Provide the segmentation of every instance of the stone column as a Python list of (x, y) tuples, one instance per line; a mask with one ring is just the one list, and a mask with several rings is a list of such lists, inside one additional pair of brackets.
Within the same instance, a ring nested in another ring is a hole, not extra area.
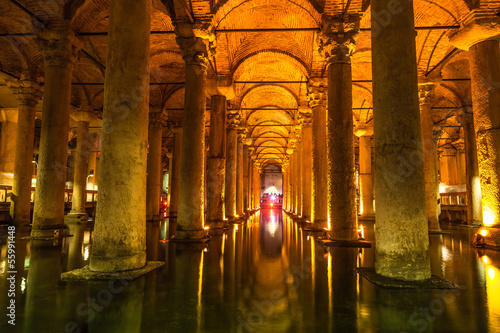
[(93, 175), (89, 177), (88, 176), (86, 188), (88, 190), (94, 190), (94, 186), (97, 185), (97, 170), (98, 166), (97, 161), (97, 156), (98, 152), (94, 151), (91, 151), (88, 156), (88, 171), (89, 175), (93, 169)]
[(237, 171), (237, 140), (238, 142), (237, 133), (237, 128), (239, 124), (239, 114), (228, 114), (228, 116), (226, 150), (226, 164), (225, 187), (225, 216), (230, 221), (234, 221), (236, 214), (236, 193)]
[(175, 219), (177, 218), (179, 202), (179, 197), (180, 175), (181, 166), (182, 144), (183, 132), (182, 127), (169, 128), (173, 133), (173, 141), (172, 164), (172, 169), (170, 177), (170, 194), (169, 213), (169, 217)]
[(252, 156), (250, 156), (249, 165), (249, 206), (251, 210), (254, 210), (255, 208), (255, 204), (253, 196), (254, 190), (254, 175), (253, 170), (254, 166), (254, 162), (252, 158)]
[(151, 0), (125, 0), (118, 2), (110, 2), (109, 14), (107, 66), (105, 80), (104, 103), (100, 166), (99, 197), (97, 204), (92, 251), (89, 267), (91, 271), (107, 272), (138, 269), (146, 265), (146, 196), (149, 95), (149, 64)]
[(481, 184), (481, 188), (483, 212), (483, 225), (488, 226), (500, 224), (500, 108), (500, 49), (498, 40), (490, 40), (474, 44), (469, 50), (469, 58), (471, 69), (472, 101), (474, 110), (474, 126), (476, 133), (479, 173)]
[[(390, 8), (394, 13), (390, 22), (380, 31), (377, 21), (372, 20), (372, 55), (374, 119), (375, 163), (376, 228), (375, 233), (377, 244), (375, 255), (375, 269), (377, 274), (387, 277), (408, 280), (423, 280), (431, 277), (430, 266), (427, 217), (426, 212), (425, 186), (418, 92), (414, 18), (412, 1), (406, 0), (401, 5)], [(372, 15), (388, 10), (386, 0), (372, 0)]]
[(165, 123), (165, 117), (161, 111), (159, 112), (149, 113), (149, 148), (147, 173), (146, 220), (149, 222), (153, 222), (160, 221), (160, 209), (162, 177), (162, 153), (161, 155), (162, 146), (163, 126)]
[(30, 224), (30, 209), (31, 183), (33, 167), (33, 150), (35, 123), (35, 115), (36, 107), (41, 97), (41, 90), (39, 85), (35, 82), (22, 80), (7, 83), (17, 100), (19, 105), (16, 144), (13, 180), (10, 209), (10, 216), (15, 225), (18, 230), (24, 229), (28, 229)]
[(328, 74), (328, 119), (327, 125), (328, 135), (328, 164), (329, 176), (328, 181), (329, 215), (331, 219), (331, 238), (338, 240), (358, 240), (357, 222), (354, 144), (352, 102), (352, 78), (351, 59), (355, 44), (355, 39), (359, 30), (359, 17), (351, 17), (347, 22), (333, 21), (325, 22), (323, 31), (319, 36), (319, 51), (326, 57)]
[(322, 80), (312, 79), (308, 87), (308, 97), (309, 105), (312, 110), (312, 134), (313, 132), (312, 142), (312, 210), (311, 219), (315, 229), (321, 230), (328, 227), (328, 184), (327, 179), (328, 175), (327, 162), (327, 143), (326, 120), (326, 94), (324, 85)]
[(184, 108), (182, 149), (179, 197), (179, 210), (177, 220), (177, 239), (201, 239), (207, 237), (207, 232), (204, 228), (204, 181), (205, 159), (205, 110), (206, 76), (210, 49), (208, 40), (200, 37), (193, 37), (195, 32), (189, 29), (190, 33), (185, 36), (180, 35), (187, 32), (180, 28), (182, 24), (176, 29), (179, 35), (176, 40), (180, 47), (186, 67), (185, 100)]
[(31, 237), (49, 237), (57, 235), (56, 230), (63, 228), (64, 218), (64, 203), (68, 141), (72, 73), (77, 53), (76, 40), (69, 28), (69, 21), (52, 22), (40, 32), (37, 42), (43, 56), (45, 65), (45, 71), (41, 135), (39, 149), (37, 180)]
[(426, 208), (428, 224), (428, 229), (432, 231), (440, 231), (439, 216), (438, 208), (439, 192), (438, 167), (437, 146), (437, 133), (434, 132), (434, 121), (432, 115), (431, 105), (435, 87), (435, 84), (421, 84), (419, 87), (419, 99), (423, 148), (423, 161), (425, 182), (426, 204)]
[(373, 193), (372, 169), (371, 146), (371, 136), (374, 128), (368, 128), (359, 134), (359, 167), (360, 189), (360, 200), (361, 198), (360, 207), (361, 207), (360, 212), (361, 217), (366, 218), (374, 218)]
[(466, 157), (466, 180), (467, 202), (467, 223), (470, 225), (482, 225), (483, 213), (482, 205), (481, 186), (479, 174), (477, 149), (476, 138), (476, 133), (474, 127), (472, 108), (465, 108), (462, 112), (458, 119), (461, 123), (463, 127), (465, 147)]
[(70, 213), (65, 218), (65, 222), (82, 222), (87, 221), (88, 217), (85, 207), (86, 201), (86, 182), (88, 174), (87, 166), (89, 151), (92, 146), (91, 139), (89, 133), (89, 126), (90, 122), (97, 119), (97, 115), (92, 110), (86, 109), (90, 107), (88, 106), (82, 106), (81, 110), (71, 112), (71, 117), (78, 123), (77, 136), (77, 141), (76, 154), (74, 164), (74, 175), (73, 188), (72, 207)]
[(245, 215), (248, 212), (249, 208), (249, 148), (247, 144), (246, 143), (243, 147), (243, 211)]
[(311, 113), (307, 112), (305, 113), (301, 113), (301, 117), (299, 120), (302, 126), (302, 199), (302, 219), (306, 221), (311, 221), (311, 216), (312, 196), (311, 192), (312, 182), (312, 120)]
[(297, 179), (297, 155), (296, 150), (294, 150), (291, 155), (291, 168), (290, 179), (291, 183), (290, 198), (290, 210), (289, 210), (292, 215), (296, 214), (296, 207)]
[(68, 161), (67, 166), (68, 164), (67, 171), (66, 182), (68, 183), (68, 187), (69, 189), (73, 189), (75, 165), (76, 157), (76, 146), (75, 149), (70, 149), (68, 152)]
[(476, 133), (479, 173), (481, 184), (483, 222), (484, 226), (500, 225), (500, 116), (500, 64), (499, 60), (500, 54), (498, 37), (500, 33), (500, 20), (494, 12), (477, 9), (471, 11), (462, 21), (464, 26), (450, 37), (450, 43), (460, 49), (469, 51), (469, 56), (474, 124)]
[(243, 205), (243, 175), (244, 177), (243, 170), (243, 148), (244, 146), (243, 141), (245, 140), (245, 136), (243, 132), (238, 134), (237, 153), (236, 160), (237, 164), (236, 177), (236, 213), (239, 218), (241, 218), (244, 216)]
[(466, 177), (465, 148), (465, 144), (461, 142), (455, 144), (455, 145), (457, 149), (457, 163), (458, 181), (458, 185), (462, 185), (466, 184)]
[(254, 177), (255, 181), (255, 185), (254, 190), (255, 190), (254, 195), (254, 199), (256, 203), (256, 208), (258, 209), (260, 208), (261, 188), (261, 178), (260, 167), (257, 165), (255, 165), (254, 171), (255, 175)]
[(18, 108), (2, 108), (0, 111), (0, 119), (2, 127), (0, 134), (0, 185), (12, 185), (15, 166), (16, 140), (17, 134)]
[(226, 124), (226, 106), (227, 104), (226, 97), (222, 95), (215, 95), (211, 97), (209, 151), (207, 165), (207, 221), (211, 229), (222, 228), (226, 225), (224, 211), (225, 185), (226, 161), (226, 132), (225, 128)]

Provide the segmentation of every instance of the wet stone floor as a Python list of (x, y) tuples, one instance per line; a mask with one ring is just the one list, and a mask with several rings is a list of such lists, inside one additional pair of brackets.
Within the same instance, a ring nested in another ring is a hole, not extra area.
[[(323, 248), (316, 240), (315, 235), (304, 231), (279, 210), (262, 210), (251, 217), (245, 224), (232, 224), (224, 235), (212, 238), (206, 247), (172, 243), (164, 241), (170, 230), (166, 220), (155, 230), (148, 230), (148, 256), (150, 260), (165, 261), (165, 265), (153, 272), (132, 281), (60, 281), (60, 273), (87, 265), (91, 250), (92, 232), (90, 226), (78, 225), (69, 227), (72, 236), (61, 242), (46, 244), (29, 244), (26, 240), (16, 239), (15, 326), (9, 324), (10, 284), (7, 262), (8, 242), (5, 234), (0, 240), (1, 250), (0, 273), (1, 307), (0, 332), (294, 332), (500, 332), (500, 252), (473, 249), (470, 245), (475, 230), (449, 225), (443, 225), (451, 234), (430, 236), (431, 262), (432, 272), (458, 285), (456, 290), (390, 290), (377, 287), (355, 273), (356, 267), (374, 267), (374, 249)], [(365, 224), (365, 239), (374, 241), (373, 224)]]

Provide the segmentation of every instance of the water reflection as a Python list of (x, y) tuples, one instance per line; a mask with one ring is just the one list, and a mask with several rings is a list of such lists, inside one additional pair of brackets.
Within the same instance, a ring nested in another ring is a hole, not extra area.
[[(165, 260), (166, 266), (134, 281), (69, 282), (60, 281), (60, 272), (86, 265), (92, 237), (91, 228), (85, 225), (68, 226), (73, 236), (62, 242), (28, 242), (18, 237), (16, 243), (17, 332), (303, 332), (500, 332), (500, 253), (488, 250), (476, 250), (470, 246), (474, 230), (444, 225), (452, 234), (430, 236), (431, 272), (457, 284), (461, 288), (449, 291), (434, 290), (430, 291), (389, 290), (376, 287), (354, 273), (357, 266), (374, 267), (374, 249), (325, 248), (317, 243), (317, 234), (305, 232), (287, 216), (276, 210), (263, 210), (242, 224), (233, 224), (221, 235), (215, 236), (206, 244), (176, 244), (158, 240), (167, 238), (173, 222), (166, 220), (148, 231), (148, 258)], [(7, 242), (0, 240), (2, 273), (0, 298), (2, 306), (7, 305), (5, 271)], [(373, 241), (373, 225), (365, 224), (365, 238)], [(0, 331), (13, 331), (4, 319), (0, 323)]]

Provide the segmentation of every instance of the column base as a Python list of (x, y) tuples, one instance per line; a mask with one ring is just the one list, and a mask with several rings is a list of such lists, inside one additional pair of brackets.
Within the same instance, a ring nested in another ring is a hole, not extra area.
[(358, 218), (358, 222), (375, 222), (375, 215), (360, 215)]
[(47, 240), (58, 239), (68, 237), (70, 236), (65, 233), (65, 226), (61, 224), (56, 225), (44, 226), (31, 229), (31, 234), (28, 238), (31, 240)]
[(326, 247), (335, 247), (362, 248), (371, 248), (371, 243), (366, 241), (358, 240), (338, 240), (326, 238), (318, 238), (318, 242), (322, 245)]
[(65, 216), (64, 220), (65, 224), (68, 223), (84, 223), (88, 222), (88, 218), (89, 218), (88, 214), (84, 211), (73, 211), (73, 209), (70, 213)]
[(473, 244), (475, 247), (491, 249), (500, 250), (500, 225), (489, 227), (482, 227), (476, 232), (474, 237)]
[(89, 270), (96, 272), (104, 273), (108, 273), (128, 271), (135, 270), (143, 268), (146, 262), (146, 252), (144, 251), (139, 253), (121, 256), (104, 256), (92, 254), (90, 258)]
[(321, 230), (323, 231), (328, 230), (328, 221), (326, 220), (314, 220), (312, 224), (313, 228), (317, 230)]
[(207, 223), (210, 229), (208, 230), (217, 229), (227, 229), (228, 227), (228, 221), (226, 220), (209, 220), (208, 223)]
[(210, 236), (208, 234), (209, 229), (200, 229), (198, 230), (178, 230), (176, 231), (176, 235), (169, 240), (172, 242), (185, 242), (202, 243), (207, 242), (210, 240)]
[(403, 280), (386, 277), (380, 275), (376, 273), (374, 268), (358, 267), (356, 270), (358, 274), (362, 276), (372, 283), (382, 287), (394, 289), (394, 288), (401, 289), (457, 289), (457, 286), (442, 278), (433, 274), (430, 279), (413, 281), (409, 280)]
[(84, 266), (83, 268), (70, 271), (61, 274), (61, 280), (109, 280), (113, 281), (118, 280), (132, 280), (138, 277), (150, 272), (155, 269), (160, 267), (166, 263), (159, 261), (148, 261), (144, 267), (137, 269), (125, 271), (99, 272), (90, 270), (89, 266)]

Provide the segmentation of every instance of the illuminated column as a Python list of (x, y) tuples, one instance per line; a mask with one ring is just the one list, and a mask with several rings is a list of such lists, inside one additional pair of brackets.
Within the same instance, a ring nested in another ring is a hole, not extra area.
[(326, 94), (324, 85), (322, 80), (312, 79), (308, 87), (308, 97), (309, 105), (312, 110), (312, 131), (313, 135), (312, 140), (312, 208), (311, 218), (315, 228), (321, 230), (328, 227), (328, 187), (327, 176), (328, 178), (327, 153), (326, 110)]
[(457, 165), (458, 181), (458, 185), (462, 185), (466, 184), (466, 176), (465, 155), (465, 144), (460, 142), (456, 144), (457, 152)]
[(237, 150), (236, 167), (237, 167), (236, 172), (236, 213), (240, 219), (244, 214), (243, 207), (243, 146), (243, 142), (245, 139), (244, 133), (239, 133), (238, 136)]
[[(91, 271), (108, 272), (139, 269), (146, 265), (146, 204), (147, 158), (149, 102), (149, 64), (151, 0), (125, 0), (118, 2), (110, 2), (109, 15), (107, 65), (105, 79), (100, 167), (99, 196), (97, 204), (92, 251), (89, 267)], [(134, 22), (134, 24), (123, 24), (126, 22)]]
[(293, 215), (296, 214), (297, 192), (297, 157), (297, 153), (298, 149), (296, 147), (291, 156), (292, 161), (291, 164), (291, 194), (290, 211)]
[(70, 213), (65, 218), (65, 222), (76, 222), (85, 221), (89, 218), (85, 209), (86, 195), (87, 166), (89, 151), (92, 146), (91, 139), (89, 133), (89, 123), (97, 119), (97, 115), (93, 111), (90, 106), (86, 105), (87, 106), (81, 106), (80, 110), (71, 112), (71, 116), (78, 124), (76, 154), (74, 164), (74, 175), (73, 188), (72, 207)]
[(249, 206), (251, 210), (254, 210), (255, 208), (254, 195), (253, 197), (254, 189), (254, 175), (253, 170), (254, 166), (254, 162), (252, 158), (253, 157), (250, 157), (249, 166)]
[(439, 196), (438, 164), (437, 149), (437, 141), (438, 137), (434, 131), (434, 121), (432, 115), (431, 105), (435, 87), (435, 84), (420, 84), (419, 89), (420, 111), (423, 148), (423, 161), (425, 181), (426, 203), (426, 208), (428, 224), (428, 229), (432, 231), (437, 231), (441, 230), (439, 222), (438, 202)]
[(91, 174), (93, 169), (93, 176), (88, 177), (87, 182), (87, 190), (94, 190), (96, 185), (98, 187), (99, 165), (99, 160), (97, 157), (99, 153), (100, 149), (100, 132), (92, 132), (91, 130), (91, 134), (93, 145), (90, 152), (88, 156), (88, 174)]
[(165, 123), (165, 117), (159, 109), (158, 112), (149, 112), (149, 149), (147, 170), (147, 186), (146, 209), (146, 220), (150, 222), (160, 221), (160, 210), (162, 175), (162, 144), (163, 126)]
[(310, 112), (301, 113), (299, 120), (303, 128), (302, 133), (302, 176), (302, 217), (304, 220), (311, 221), (311, 201), (312, 197), (311, 193), (312, 181), (312, 121)]
[(247, 140), (247, 144), (244, 145), (243, 150), (243, 212), (246, 214), (249, 209), (249, 148), (248, 144), (249, 142)]
[(257, 164), (254, 171), (255, 173), (255, 197), (256, 207), (257, 209), (260, 208), (261, 188), (261, 170), (259, 166)]
[(169, 217), (176, 219), (177, 217), (179, 202), (179, 197), (180, 175), (181, 166), (182, 144), (183, 132), (182, 127), (173, 127), (169, 129), (174, 133), (173, 139), (172, 168), (170, 179), (170, 194), (169, 213)]
[(205, 94), (208, 60), (210, 53), (209, 40), (194, 36), (194, 31), (189, 31), (186, 37), (177, 35), (176, 40), (180, 47), (185, 63), (185, 71), (186, 75), (183, 123), (183, 133), (180, 176), (179, 202), (176, 239), (201, 239), (206, 237), (208, 231), (204, 229), (204, 194), (205, 190), (204, 183), (205, 157), (205, 112), (206, 98)]
[(363, 218), (374, 218), (373, 195), (373, 177), (372, 172), (371, 143), (371, 137), (373, 134), (373, 128), (371, 127), (363, 129), (358, 129), (356, 133), (359, 137), (359, 167), (360, 189), (360, 213)]
[(467, 201), (467, 224), (473, 224), (480, 225), (483, 221), (482, 199), (481, 192), (481, 185), (479, 176), (478, 159), (477, 152), (476, 135), (474, 127), (472, 108), (469, 107), (462, 110), (461, 114), (458, 118), (463, 127), (466, 158), (466, 179)]
[(222, 228), (226, 225), (224, 213), (225, 184), (226, 162), (226, 106), (227, 104), (226, 97), (222, 95), (213, 95), (211, 98), (210, 123), (209, 144), (209, 150), (207, 164), (207, 221), (210, 228)]
[(460, 49), (469, 51), (469, 56), (474, 126), (476, 133), (479, 173), (481, 184), (481, 188), (483, 212), (483, 222), (485, 226), (500, 225), (500, 116), (500, 82), (500, 50), (498, 38), (500, 34), (500, 19), (493, 13), (488, 13), (478, 10), (472, 10), (462, 21), (467, 24), (450, 38), (450, 43)]
[(30, 211), (31, 183), (33, 167), (33, 148), (35, 124), (35, 115), (36, 107), (41, 97), (41, 90), (39, 85), (34, 81), (22, 81), (8, 82), (8, 85), (15, 96), (19, 105), (15, 156), (14, 169), (10, 209), (10, 216), (16, 226), (19, 230), (29, 228), (30, 220)]
[(328, 183), (329, 215), (331, 219), (331, 226), (330, 237), (336, 240), (358, 240), (357, 225), (354, 144), (352, 102), (352, 78), (351, 59), (355, 46), (355, 39), (359, 31), (359, 17), (353, 17), (345, 22), (331, 21), (324, 23), (324, 30), (319, 36), (320, 51), (326, 59), (328, 74), (328, 119), (327, 123), (328, 137)]
[(15, 166), (15, 159), (18, 115), (18, 108), (2, 108), (0, 111), (0, 117), (2, 128), (0, 134), (0, 185), (12, 185)]
[[(296, 216), (299, 217), (302, 215), (302, 166), (303, 162), (302, 157), (302, 141), (299, 139), (295, 153), (296, 157), (296, 166), (295, 181), (296, 185), (295, 200), (295, 206), (294, 211)], [(299, 130), (297, 128), (296, 133), (298, 134)]]
[[(406, 0), (401, 4), (390, 8), (396, 15), (392, 15), (392, 19), (381, 31), (377, 21), (372, 19), (372, 58), (375, 156), (376, 237), (375, 268), (377, 274), (387, 277), (408, 280), (423, 280), (431, 278), (429, 252), (428, 227), (426, 211), (425, 186), (419, 104), (415, 38), (414, 15), (412, 1)], [(372, 0), (371, 5), (372, 16), (387, 10), (387, 0)]]
[(228, 114), (227, 134), (226, 149), (226, 165), (225, 188), (225, 216), (231, 221), (235, 219), (236, 213), (236, 193), (237, 171), (237, 146), (238, 142), (237, 133), (237, 129), (239, 125), (239, 114)]
[(75, 45), (76, 40), (73, 33), (69, 28), (69, 22), (62, 21), (58, 22), (50, 22), (47, 28), (41, 31), (37, 40), (39, 47), (44, 58), (45, 70), (41, 135), (39, 149), (37, 180), (31, 237), (54, 237), (56, 230), (63, 228), (64, 218), (64, 203), (68, 139), (72, 73), (77, 53)]

